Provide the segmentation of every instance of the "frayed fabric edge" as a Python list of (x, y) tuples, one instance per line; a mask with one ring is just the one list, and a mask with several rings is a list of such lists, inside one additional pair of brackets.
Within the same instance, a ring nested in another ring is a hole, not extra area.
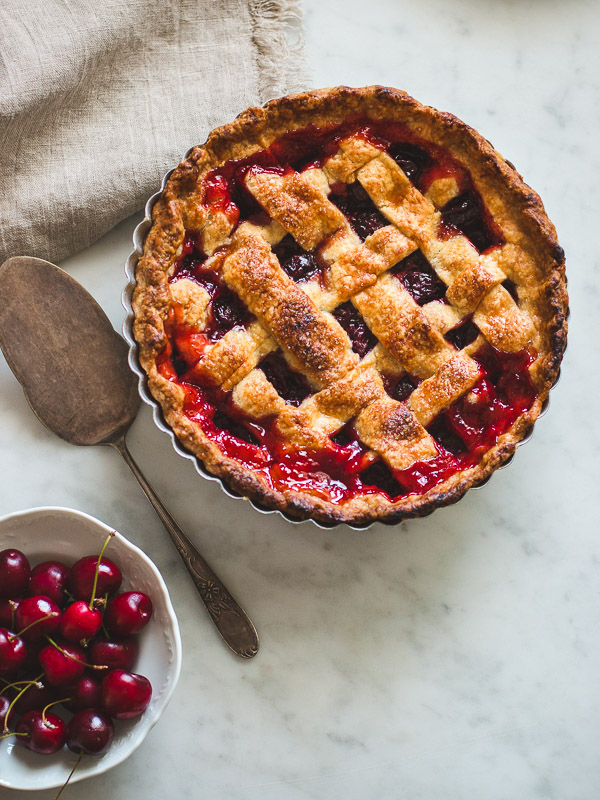
[(255, 68), (257, 75), (257, 87), (261, 104), (294, 91), (304, 90), (310, 87), (311, 77), (306, 61), (302, 31), (303, 8), (300, 0), (248, 0), (252, 22), (252, 38), (255, 49)]

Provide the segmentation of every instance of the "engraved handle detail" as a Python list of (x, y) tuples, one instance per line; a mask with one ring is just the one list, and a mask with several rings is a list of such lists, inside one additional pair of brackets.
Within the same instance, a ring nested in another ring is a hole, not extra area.
[(259, 641), (256, 629), (246, 613), (230, 593), (173, 518), (153, 489), (137, 465), (126, 446), (124, 434), (114, 441), (109, 442), (122, 456), (132, 471), (170, 536), (187, 568), (210, 616), (223, 639), (233, 652), (244, 658), (252, 658), (259, 650)]

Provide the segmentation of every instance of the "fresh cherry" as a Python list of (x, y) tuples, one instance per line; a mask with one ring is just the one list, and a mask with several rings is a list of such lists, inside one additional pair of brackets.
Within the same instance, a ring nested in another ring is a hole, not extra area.
[(19, 743), (33, 752), (44, 755), (50, 755), (61, 749), (65, 743), (66, 726), (63, 720), (54, 714), (36, 710), (26, 712), (16, 725), (16, 734), (26, 734), (15, 737)]
[(68, 723), (66, 733), (66, 743), (68, 748), (75, 753), (82, 753), (98, 755), (106, 751), (114, 739), (114, 726), (110, 718), (105, 714), (92, 708), (88, 708), (77, 712)]
[(28, 559), (22, 552), (16, 549), (6, 549), (0, 552), (0, 597), (8, 598), (21, 596), (26, 590), (31, 571)]
[(28, 642), (38, 641), (44, 634), (51, 634), (58, 628), (60, 615), (60, 611), (56, 603), (47, 596), (38, 595), (26, 598), (19, 603), (15, 617), (15, 626), (21, 636)]
[(39, 662), (44, 672), (47, 681), (53, 686), (60, 686), (73, 683), (83, 675), (86, 667), (85, 652), (80, 646), (67, 642), (51, 643), (40, 650)]
[(102, 624), (102, 615), (99, 610), (92, 608), (83, 600), (77, 600), (66, 608), (60, 620), (60, 632), (63, 637), (69, 641), (74, 642), (78, 642), (89, 639), (96, 635)]
[(62, 693), (67, 699), (63, 701), (63, 705), (72, 712), (76, 712), (85, 709), (99, 707), (101, 694), (100, 689), (100, 683), (92, 677), (84, 675), (73, 684), (62, 688)]
[(66, 598), (64, 592), (66, 588), (69, 572), (69, 567), (58, 561), (46, 561), (33, 568), (29, 581), (29, 589), (28, 593), (31, 595), (41, 595), (51, 598), (60, 608), (64, 605)]
[(5, 676), (14, 675), (21, 667), (25, 661), (27, 653), (27, 648), (22, 638), (5, 628), (0, 628), (0, 676)]
[[(15, 704), (14, 709), (20, 716), (29, 711), (36, 710), (41, 710), (57, 699), (54, 689), (45, 684), (37, 682), (32, 682), (25, 692), (19, 698)], [(36, 665), (39, 670), (39, 663)]]
[(104, 665), (112, 669), (122, 669), (127, 671), (131, 670), (136, 660), (138, 648), (134, 637), (126, 637), (122, 639), (109, 641), (103, 640), (96, 640), (90, 644), (88, 652), (88, 657), (91, 664), (98, 665)]
[[(71, 569), (68, 580), (68, 588), (76, 599), (83, 600), (90, 602), (98, 563), (98, 556), (91, 555), (82, 558), (75, 563)], [(118, 566), (106, 558), (101, 558), (98, 570), (97, 581), (95, 596), (101, 597), (107, 594), (112, 594), (118, 590), (122, 581), (122, 573)]]
[(0, 627), (8, 628), (12, 630), (15, 626), (15, 615), (16, 611), (21, 599), (13, 600), (14, 599), (0, 598)]
[(142, 592), (130, 591), (119, 594), (108, 602), (104, 622), (108, 630), (116, 636), (125, 636), (138, 633), (143, 629), (150, 619), (153, 610), (150, 598)]
[[(11, 703), (10, 699), (5, 695), (0, 695), (0, 730), (4, 729), (6, 719), (8, 714)], [(12, 717), (12, 711), (10, 716)], [(6, 725), (8, 728), (8, 723)]]
[(116, 719), (128, 719), (138, 716), (144, 712), (150, 701), (152, 694), (152, 688), (149, 680), (141, 675), (117, 669), (109, 673), (102, 681), (101, 690), (102, 706), (110, 716)]

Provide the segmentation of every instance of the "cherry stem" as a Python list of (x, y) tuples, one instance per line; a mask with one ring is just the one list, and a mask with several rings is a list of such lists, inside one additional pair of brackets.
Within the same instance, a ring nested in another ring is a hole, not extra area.
[(53, 611), (43, 617), (36, 620), (32, 622), (16, 634), (9, 637), (9, 641), (11, 641), (15, 638), (22, 635), (26, 631), (39, 623), (44, 621), (50, 618), (55, 618), (53, 617), (59, 616), (59, 612)]
[(10, 714), (14, 706), (21, 696), (33, 685), (39, 685), (39, 689), (44, 687), (40, 684), (38, 684), (39, 679), (43, 676), (42, 672), (37, 678), (29, 682), (15, 697), (10, 704), (7, 710), (5, 717), (3, 732), (5, 735), (8, 731), (8, 722)]
[(60, 796), (70, 781), (75, 771), (79, 765), (82, 757), (84, 753), (82, 749), (79, 755), (78, 759), (74, 765), (64, 785), (60, 789), (53, 799), (54, 800), (59, 800)]
[(9, 604), (11, 608), (11, 630), (14, 629), (15, 621), (15, 616), (18, 605), (14, 600), (8, 600)]
[(26, 736), (29, 734), (26, 732), (3, 732), (0, 736), (0, 740), (2, 740), (11, 736)]
[(43, 708), (42, 713), (42, 719), (45, 726), (47, 723), (46, 716), (46, 711), (52, 706), (61, 703), (68, 702), (74, 698), (68, 697), (70, 698), (66, 698), (54, 701), (48, 704)]
[(62, 648), (50, 637), (46, 636), (47, 641), (64, 656), (77, 663), (91, 669), (101, 670), (109, 668), (105, 665), (93, 665), (81, 660), (70, 654)]
[(115, 531), (112, 531), (107, 537), (103, 545), (97, 560), (91, 597), (89, 605), (90, 610), (92, 610), (97, 584), (100, 565), (102, 558), (104, 552), (111, 538), (115, 536)]
[(18, 686), (29, 685), (33, 682), (30, 680), (22, 680), (14, 682), (11, 683), (5, 682), (6, 684), (0, 691), (0, 695), (4, 693), (7, 690)]

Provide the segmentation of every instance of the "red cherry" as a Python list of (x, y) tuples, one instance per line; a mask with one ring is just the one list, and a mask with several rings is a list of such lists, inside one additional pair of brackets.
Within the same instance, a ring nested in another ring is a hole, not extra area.
[[(91, 556), (83, 557), (73, 565), (69, 574), (68, 585), (70, 591), (76, 599), (83, 600), (90, 602), (98, 560), (98, 556)], [(118, 566), (107, 558), (101, 558), (99, 568), (95, 596), (101, 597), (107, 594), (112, 594), (118, 590), (122, 582), (122, 573)]]
[(63, 705), (72, 712), (76, 712), (85, 709), (99, 707), (101, 695), (100, 688), (100, 682), (91, 677), (85, 675), (72, 685), (63, 688), (61, 692), (64, 696), (71, 698), (67, 701), (63, 701)]
[[(33, 710), (41, 710), (57, 699), (55, 690), (44, 684), (36, 683), (32, 683), (28, 688), (15, 703), (14, 711), (21, 715)], [(39, 663), (37, 667), (39, 670)]]
[(21, 551), (14, 549), (6, 549), (0, 552), (0, 597), (8, 598), (21, 596), (25, 592), (31, 571), (28, 559)]
[(40, 595), (26, 598), (20, 602), (15, 615), (15, 626), (23, 638), (28, 642), (38, 641), (44, 634), (52, 634), (59, 626), (60, 610), (54, 601), (47, 597)]
[(39, 652), (39, 661), (47, 681), (54, 686), (60, 686), (73, 683), (82, 676), (86, 668), (85, 653), (82, 648), (77, 645), (66, 642), (61, 642), (53, 644), (49, 644)]
[(83, 600), (77, 600), (66, 608), (60, 620), (60, 631), (62, 636), (66, 639), (72, 642), (78, 642), (92, 638), (98, 631), (102, 624), (102, 615), (100, 611), (92, 608)]
[(21, 745), (38, 754), (49, 755), (54, 753), (61, 749), (65, 743), (66, 726), (63, 720), (55, 714), (49, 713), (44, 714), (38, 710), (26, 712), (16, 725), (16, 732), (20, 734), (27, 734), (16, 736), (17, 740)]
[(110, 718), (104, 714), (92, 708), (88, 708), (80, 711), (75, 714), (67, 725), (66, 738), (67, 747), (73, 752), (99, 755), (108, 749), (114, 738), (114, 727)]
[(0, 627), (4, 627), (13, 630), (15, 627), (15, 617), (16, 611), (21, 599), (13, 600), (14, 599), (0, 598)]
[[(4, 728), (6, 719), (11, 703), (8, 697), (4, 695), (0, 695), (0, 731)], [(9, 718), (12, 718), (12, 710)]]
[(125, 636), (138, 633), (143, 629), (150, 619), (153, 611), (151, 600), (147, 595), (141, 592), (130, 591), (119, 594), (108, 603), (104, 619), (107, 629), (116, 636)]
[(109, 673), (102, 682), (101, 688), (102, 706), (110, 716), (116, 719), (128, 719), (138, 716), (144, 712), (150, 701), (152, 694), (152, 688), (149, 680), (141, 675), (117, 669)]
[(91, 664), (100, 665), (104, 665), (112, 669), (121, 669), (130, 671), (134, 664), (136, 659), (138, 650), (136, 640), (132, 637), (126, 637), (122, 639), (109, 641), (101, 640), (97, 640), (91, 643), (88, 652), (88, 657)]
[(41, 595), (51, 598), (60, 608), (64, 605), (66, 598), (64, 592), (66, 588), (69, 572), (69, 568), (64, 564), (58, 561), (46, 561), (33, 568), (29, 581), (29, 595)]
[(0, 628), (0, 676), (8, 676), (13, 675), (22, 667), (27, 655), (27, 648), (21, 637), (14, 634), (5, 628)]

